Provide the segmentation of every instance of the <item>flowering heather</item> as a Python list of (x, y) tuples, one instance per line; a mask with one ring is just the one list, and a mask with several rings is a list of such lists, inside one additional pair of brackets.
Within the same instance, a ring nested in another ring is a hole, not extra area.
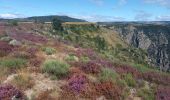
[(16, 98), (20, 100), (23, 100), (24, 96), (23, 93), (11, 85), (1, 85), (0, 88), (0, 100), (11, 100), (15, 95), (15, 99)]
[(159, 84), (168, 85), (170, 85), (170, 76), (169, 75), (165, 75), (160, 73), (154, 72), (144, 72), (146, 73), (142, 73), (144, 74), (142, 75), (145, 80)]
[(10, 45), (6, 42), (4, 42), (0, 41), (0, 56), (6, 56), (8, 53), (12, 52), (12, 51), (14, 47)]
[(103, 95), (107, 98), (105, 99), (112, 100), (121, 100), (121, 96), (122, 92), (120, 87), (119, 87), (115, 84), (111, 82), (102, 82), (104, 83), (100, 83), (95, 86), (96, 88), (96, 90), (100, 96)]
[(91, 61), (88, 62), (83, 64), (82, 63), (81, 69), (87, 73), (89, 73), (96, 74), (100, 72), (101, 68), (101, 67), (98, 63)]
[(96, 59), (98, 57), (94, 50), (90, 49), (83, 49), (79, 48), (75, 53), (76, 56), (80, 57), (85, 56), (90, 58), (91, 59)]
[(25, 40), (36, 43), (46, 43), (47, 41), (48, 40), (44, 37), (39, 35), (36, 35), (32, 33), (14, 33), (10, 34), (11, 37), (16, 39), (17, 40), (21, 41), (24, 40)]
[(170, 100), (170, 88), (168, 87), (159, 86), (156, 93), (156, 100)]
[(30, 61), (30, 65), (34, 66), (35, 67), (40, 67), (40, 66), (42, 62), (42, 60), (38, 59), (31, 59)]
[(31, 47), (27, 49), (26, 52), (29, 53), (30, 57), (33, 58), (36, 56), (36, 51), (37, 53), (38, 49), (34, 47)]
[(141, 73), (136, 69), (130, 66), (124, 65), (120, 65), (115, 67), (116, 72), (122, 74), (126, 74), (130, 73), (134, 76), (133, 77), (137, 78), (141, 78)]
[(73, 91), (74, 93), (78, 94), (84, 90), (86, 86), (86, 85), (88, 82), (87, 78), (85, 78), (87, 77), (81, 74), (76, 74), (72, 76), (68, 81), (68, 85), (69, 89)]

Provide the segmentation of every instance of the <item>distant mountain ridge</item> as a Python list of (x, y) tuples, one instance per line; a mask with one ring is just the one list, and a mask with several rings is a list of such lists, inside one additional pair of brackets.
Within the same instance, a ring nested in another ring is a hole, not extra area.
[(58, 17), (57, 18), (64, 22), (87, 22), (87, 21), (80, 19), (74, 18), (67, 16), (61, 16), (55, 15), (52, 15), (48, 16), (36, 16), (24, 18), (20, 18), (10, 19), (2, 19), (4, 18), (0, 19), (0, 21), (7, 21), (14, 20), (28, 22), (51, 22), (54, 18)]

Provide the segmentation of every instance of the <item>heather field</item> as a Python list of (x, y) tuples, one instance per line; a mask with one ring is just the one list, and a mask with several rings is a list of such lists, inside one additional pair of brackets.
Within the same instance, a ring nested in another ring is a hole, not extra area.
[[(114, 49), (110, 50), (105, 48), (110, 48), (111, 44), (105, 47), (105, 42), (103, 42), (107, 34), (106, 29), (98, 28), (92, 24), (93, 25), (85, 23), (85, 27), (80, 22), (77, 27), (74, 23), (64, 23), (67, 24), (64, 31), (68, 32), (66, 35), (58, 34), (63, 32), (53, 32), (50, 24), (38, 23), (19, 23), (19, 25), (15, 26), (0, 24), (0, 100), (170, 100), (170, 77), (169, 73), (161, 72), (159, 70), (148, 67), (143, 63), (137, 65), (134, 61), (139, 59), (142, 55), (134, 53), (138, 50), (136, 49), (130, 49), (122, 42), (114, 46)], [(106, 31), (104, 38), (98, 37), (97, 34), (102, 33), (103, 35)], [(132, 57), (132, 53), (138, 55)], [(107, 38), (111, 40), (112, 36)], [(116, 42), (120, 41), (120, 39), (114, 41)], [(109, 43), (113, 41), (105, 41)], [(121, 47), (120, 44), (124, 44)]]

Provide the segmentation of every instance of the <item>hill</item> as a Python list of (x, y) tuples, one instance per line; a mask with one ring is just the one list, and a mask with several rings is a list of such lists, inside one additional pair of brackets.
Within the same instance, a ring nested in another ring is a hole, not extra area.
[(59, 19), (64, 22), (86, 22), (86, 21), (81, 19), (73, 18), (66, 16), (62, 16), (52, 15), (50, 16), (37, 16), (25, 18), (21, 18), (11, 19), (0, 19), (0, 21), (5, 21), (16, 20), (22, 22), (52, 22), (53, 19), (57, 17)]
[[(170, 90), (170, 77), (169, 73), (163, 72), (148, 63), (148, 55), (146, 50), (139, 48), (141, 43), (138, 43), (138, 35), (129, 29), (129, 27), (134, 30), (134, 26), (132, 27), (129, 26), (125, 27), (122, 25), (116, 27), (112, 26), (101, 26), (95, 23), (82, 22), (74, 23), (72, 22), (62, 23), (63, 30), (54, 30), (51, 23), (20, 23), (13, 25), (5, 23), (0, 23), (0, 100), (8, 100), (13, 99), (28, 100), (162, 100), (162, 98), (169, 100)], [(135, 34), (132, 43), (127, 42), (125, 37), (128, 37), (131, 33)], [(150, 36), (150, 26), (148, 28), (142, 26)], [(153, 32), (157, 31), (154, 26), (155, 31), (152, 29)], [(155, 40), (154, 36), (153, 40)]]

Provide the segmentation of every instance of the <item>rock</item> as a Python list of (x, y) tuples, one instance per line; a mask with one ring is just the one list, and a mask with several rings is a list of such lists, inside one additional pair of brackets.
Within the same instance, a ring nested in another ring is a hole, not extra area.
[(13, 40), (9, 42), (10, 45), (17, 46), (21, 46), (23, 44), (21, 42), (16, 40)]
[(169, 26), (159, 25), (153, 25), (155, 24), (147, 25), (143, 24), (139, 25), (133, 24), (127, 24), (129, 25), (124, 25), (117, 27), (114, 28), (125, 42), (134, 47), (139, 48), (146, 50), (148, 54), (147, 59), (148, 57), (148, 64), (150, 64), (152, 66), (158, 67), (160, 70), (165, 71), (170, 71), (170, 36), (169, 31), (170, 33), (170, 28)]
[(12, 40), (10, 37), (2, 37), (0, 40), (3, 41), (8, 42)]

